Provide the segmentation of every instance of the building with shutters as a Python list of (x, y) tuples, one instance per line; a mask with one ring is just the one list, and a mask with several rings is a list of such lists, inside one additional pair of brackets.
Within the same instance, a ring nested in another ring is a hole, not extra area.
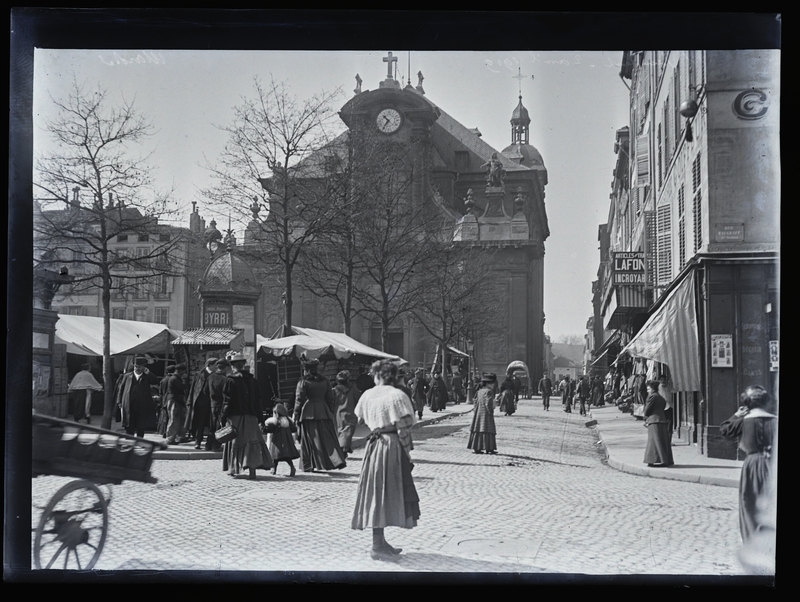
[(779, 366), (780, 149), (779, 144), (780, 51), (739, 50), (733, 51), (624, 52), (620, 75), (630, 88), (630, 124), (616, 133), (615, 149), (618, 158), (613, 177), (608, 223), (600, 227), (601, 261), (595, 296), (595, 315), (603, 325), (595, 328), (593, 364), (610, 365), (626, 377), (636, 371), (631, 364), (642, 363), (650, 375), (666, 373), (673, 382), (677, 437), (711, 457), (736, 458), (736, 444), (719, 437), (719, 424), (735, 412), (740, 394), (748, 385), (763, 385), (777, 398)]

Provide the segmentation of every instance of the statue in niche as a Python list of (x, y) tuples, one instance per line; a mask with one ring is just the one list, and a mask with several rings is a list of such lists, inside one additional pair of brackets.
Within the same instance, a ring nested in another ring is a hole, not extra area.
[(524, 214), (525, 199), (521, 187), (518, 187), (516, 193), (514, 200), (515, 216)]
[(500, 160), (498, 158), (496, 152), (493, 152), (490, 161), (480, 166), (488, 169), (486, 170), (487, 176), (487, 187), (494, 188), (498, 188), (502, 187), (505, 176), (505, 171)]
[(472, 189), (468, 189), (466, 198), (465, 202), (466, 214), (469, 215), (475, 215), (476, 211), (476, 206), (473, 197), (473, 193)]

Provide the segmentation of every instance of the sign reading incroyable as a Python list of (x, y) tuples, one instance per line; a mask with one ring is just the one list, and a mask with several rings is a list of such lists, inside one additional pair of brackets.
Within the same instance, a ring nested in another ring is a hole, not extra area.
[(632, 251), (628, 252), (612, 252), (612, 280), (614, 285), (646, 285), (646, 279), (645, 257), (643, 251)]

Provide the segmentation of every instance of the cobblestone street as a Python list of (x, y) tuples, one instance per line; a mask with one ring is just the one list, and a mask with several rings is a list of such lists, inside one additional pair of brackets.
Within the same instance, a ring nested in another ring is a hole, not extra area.
[[(304, 571), (362, 572), (371, 571), (544, 574), (553, 573), (644, 575), (745, 575), (736, 558), (739, 544), (736, 488), (649, 478), (619, 472), (605, 465), (596, 434), (577, 413), (565, 414), (558, 405), (545, 413), (536, 401), (522, 400), (514, 417), (496, 414), (498, 455), (475, 455), (466, 449), (471, 413), (456, 415), (414, 430), (414, 478), (421, 500), (422, 515), (418, 527), (411, 530), (388, 528), (385, 537), (404, 552), (395, 563), (375, 562), (369, 556), (372, 534), (349, 529), (363, 449), (357, 449), (343, 471), (286, 476), (289, 467), (279, 466), (277, 477), (260, 470), (257, 481), (228, 477), (219, 460), (155, 460), (152, 470), (158, 484), (125, 483), (114, 487), (109, 512), (109, 535), (96, 570)], [(51, 495), (68, 479), (41, 476), (32, 481), (32, 528)]]

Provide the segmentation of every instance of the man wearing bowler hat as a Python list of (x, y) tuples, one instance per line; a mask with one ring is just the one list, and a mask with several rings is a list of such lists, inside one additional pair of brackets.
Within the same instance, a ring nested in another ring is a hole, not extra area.
[(185, 424), (186, 432), (195, 439), (195, 449), (201, 449), (205, 429), (211, 425), (211, 402), (208, 394), (207, 383), (209, 375), (214, 372), (218, 357), (208, 357), (205, 363), (205, 367), (193, 380), (188, 393), (186, 406), (187, 414)]
[(143, 437), (145, 431), (156, 429), (156, 422), (155, 407), (150, 387), (158, 385), (160, 380), (157, 376), (151, 373), (147, 368), (147, 359), (142, 356), (137, 356), (134, 361), (134, 370), (123, 375), (118, 392), (116, 403), (121, 408), (122, 424), (127, 434)]

